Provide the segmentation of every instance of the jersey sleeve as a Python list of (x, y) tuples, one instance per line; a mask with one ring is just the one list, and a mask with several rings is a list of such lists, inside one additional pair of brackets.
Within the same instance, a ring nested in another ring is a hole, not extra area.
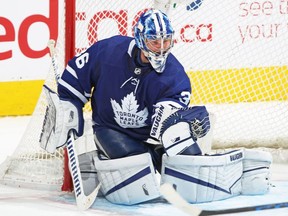
[(74, 101), (80, 103), (83, 107), (85, 103), (86, 104), (91, 96), (91, 90), (98, 76), (96, 68), (97, 64), (98, 55), (99, 52), (97, 44), (94, 44), (84, 52), (76, 56), (69, 61), (58, 83), (58, 93), (60, 98)]
[(183, 107), (187, 107), (188, 106), (190, 102), (191, 92), (191, 86), (189, 80), (185, 80), (180, 81), (176, 84), (173, 86), (171, 86), (164, 91), (163, 94), (162, 98), (157, 101), (157, 102), (166, 101), (170, 101), (174, 103), (177, 103)]

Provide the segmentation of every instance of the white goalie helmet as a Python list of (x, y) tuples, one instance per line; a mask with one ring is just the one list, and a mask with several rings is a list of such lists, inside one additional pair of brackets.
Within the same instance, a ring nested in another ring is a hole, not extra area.
[(171, 23), (166, 14), (165, 14), (159, 10), (151, 9), (141, 15), (135, 27), (134, 31), (136, 44), (143, 52), (156, 72), (161, 73), (163, 72), (165, 68), (166, 60), (171, 50), (174, 45), (173, 41), (174, 31), (172, 27)]

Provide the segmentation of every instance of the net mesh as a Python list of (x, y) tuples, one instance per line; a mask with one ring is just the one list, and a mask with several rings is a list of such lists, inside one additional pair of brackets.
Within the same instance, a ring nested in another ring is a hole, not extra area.
[[(288, 59), (287, 20), (284, 9), (283, 1), (259, 1), (256, 6), (250, 1), (215, 0), (195, 1), (183, 1), (164, 7), (167, 11), (175, 30), (175, 46), (172, 52), (184, 66), (191, 81), (192, 87), (191, 105), (206, 105), (209, 112), (213, 113), (215, 120), (213, 129), (212, 148), (217, 149), (240, 147), (257, 148), (269, 148), (276, 154), (275, 161), (287, 161), (288, 127), (288, 104), (287, 100), (288, 80), (287, 63)], [(49, 154), (39, 148), (39, 138), (46, 108), (46, 95), (42, 92), (30, 122), (25, 133), (15, 152), (2, 166), (0, 174), (1, 182), (17, 184), (17, 185), (38, 183), (46, 187), (59, 189), (63, 181), (63, 149), (59, 149), (56, 154)], [(77, 0), (75, 18), (75, 52), (80, 53), (96, 41), (118, 34), (133, 36), (133, 28), (140, 14), (149, 8), (153, 7), (154, 2), (150, 0), (123, 0), (119, 1), (105, 0)], [(64, 24), (65, 18), (64, 14), (56, 47), (59, 71), (64, 71), (65, 34)], [(87, 145), (93, 146), (91, 127), (87, 126), (85, 136), (76, 141), (84, 148), (80, 151), (86, 151)], [(44, 83), (55, 90), (54, 74), (51, 68)], [(91, 109), (88, 102), (84, 109), (86, 119), (90, 119)]]

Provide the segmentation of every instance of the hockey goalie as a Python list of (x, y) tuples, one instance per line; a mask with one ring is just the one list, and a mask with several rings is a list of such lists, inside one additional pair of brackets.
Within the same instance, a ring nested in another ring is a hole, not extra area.
[[(118, 204), (131, 205), (155, 199), (161, 196), (159, 189), (161, 183), (171, 183), (182, 196), (191, 203), (204, 202), (225, 199), (241, 194), (266, 194), (269, 189), (269, 166), (271, 162), (271, 156), (266, 152), (247, 150), (236, 150), (223, 154), (205, 155), (197, 141), (206, 135), (211, 128), (209, 113), (205, 106), (189, 106), (191, 94), (191, 83), (181, 64), (171, 52), (174, 45), (174, 31), (166, 14), (157, 9), (151, 9), (142, 14), (134, 29), (134, 37), (122, 36), (115, 36), (97, 42), (85, 51), (69, 61), (58, 83), (58, 92), (49, 91), (51, 102), (56, 109), (56, 123), (49, 141), (41, 146), (52, 154), (56, 149), (65, 145), (70, 131), (75, 134), (76, 138), (82, 136), (84, 123), (82, 108), (91, 98), (94, 140), (97, 150), (80, 156), (80, 163), (87, 169), (97, 172), (96, 184), (85, 184), (85, 188), (94, 187), (100, 182), (102, 195), (112, 203)], [(161, 174), (161, 181), (157, 178), (156, 173)]]

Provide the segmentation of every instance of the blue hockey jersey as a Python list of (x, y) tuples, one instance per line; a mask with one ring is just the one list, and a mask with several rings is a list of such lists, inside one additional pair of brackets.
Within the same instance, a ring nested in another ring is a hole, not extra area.
[(91, 97), (93, 127), (96, 131), (104, 126), (124, 133), (134, 138), (141, 140), (146, 140), (149, 136), (152, 123), (152, 117), (154, 110), (154, 106), (157, 102), (169, 100), (180, 103), (186, 106), (190, 103), (191, 87), (190, 81), (183, 67), (175, 57), (170, 53), (167, 59), (165, 70), (161, 73), (157, 73), (150, 64), (142, 64), (140, 58), (140, 49), (135, 45), (135, 41), (132, 37), (122, 36), (115, 36), (110, 38), (99, 41), (94, 44), (84, 52), (69, 61), (59, 81), (58, 89), (59, 97), (70, 100), (82, 107)]

